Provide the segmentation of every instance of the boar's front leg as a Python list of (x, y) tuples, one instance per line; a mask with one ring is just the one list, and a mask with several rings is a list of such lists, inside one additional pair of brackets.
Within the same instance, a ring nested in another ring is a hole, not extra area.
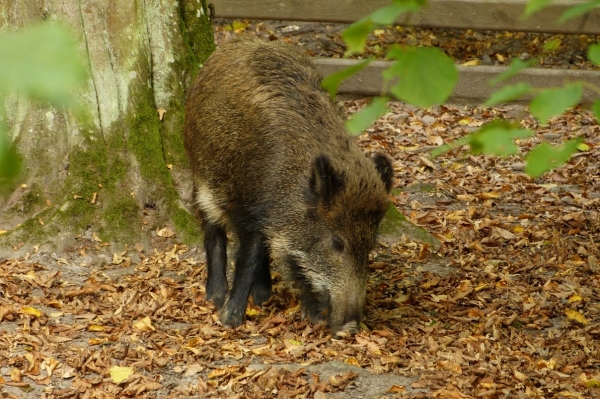
[(272, 289), (272, 284), (269, 265), (269, 252), (265, 244), (263, 246), (264, 254), (261, 258), (262, 260), (257, 269), (254, 280), (251, 293), (254, 305), (260, 306), (271, 297)]
[(227, 243), (226, 232), (221, 226), (205, 221), (204, 226), (204, 243), (207, 259), (207, 266), (208, 274), (206, 286), (206, 299), (212, 301), (220, 309), (224, 304), (228, 288), (226, 275), (227, 261)]
[[(220, 313), (220, 320), (224, 326), (231, 327), (236, 327), (242, 324), (246, 309), (249, 295), (257, 277), (258, 272), (264, 273), (264, 265), (268, 260), (266, 246), (263, 235), (255, 232), (250, 232), (245, 234), (239, 234), (240, 242), (240, 248), (237, 256), (233, 282), (224, 305)], [(259, 287), (264, 288), (264, 282), (260, 282)]]

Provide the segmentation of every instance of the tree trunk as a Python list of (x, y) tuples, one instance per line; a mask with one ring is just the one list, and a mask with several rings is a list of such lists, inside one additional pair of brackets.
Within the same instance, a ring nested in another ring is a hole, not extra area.
[(0, 29), (13, 29), (44, 20), (61, 20), (69, 25), (80, 40), (90, 77), (84, 90), (75, 96), (90, 117), (82, 120), (68, 111), (31, 102), (17, 93), (3, 99), (9, 133), (23, 159), (23, 172), (14, 191), (0, 198), (0, 229), (6, 232), (0, 236), (0, 248), (5, 249), (43, 245), (64, 248), (74, 243), (74, 239), (123, 244), (150, 244), (148, 232), (168, 225), (183, 241), (195, 241), (200, 235), (196, 222), (180, 199), (189, 197), (188, 169), (182, 139), (185, 92), (200, 65), (215, 47), (205, 2), (193, 0), (146, 0), (128, 1), (106, 0), (88, 1), (40, 0), (34, 1), (6, 0), (0, 3)]

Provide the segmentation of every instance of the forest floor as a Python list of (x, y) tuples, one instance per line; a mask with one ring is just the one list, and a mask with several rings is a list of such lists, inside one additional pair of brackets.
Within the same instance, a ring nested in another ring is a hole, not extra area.
[[(444, 105), (425, 110), (394, 102), (390, 110), (356, 141), (368, 153), (381, 150), (394, 159), (396, 178), (393, 202), (412, 222), (427, 229), (443, 243), (438, 251), (403, 237), (393, 244), (380, 243), (373, 252), (363, 328), (356, 336), (333, 340), (327, 328), (301, 319), (296, 293), (273, 271), (274, 295), (263, 308), (248, 306), (245, 324), (234, 330), (222, 328), (213, 305), (204, 300), (205, 260), (202, 248), (180, 245), (167, 228), (153, 232), (155, 248), (147, 252), (140, 246), (113, 254), (110, 246), (91, 235), (79, 239), (79, 245), (57, 254), (39, 246), (23, 257), (0, 260), (0, 398), (109, 398), (113, 397), (318, 398), (591, 398), (600, 396), (600, 126), (590, 113), (578, 107), (550, 121), (549, 126), (539, 126), (524, 107), (517, 105), (489, 108)], [(504, 158), (468, 155), (459, 148), (433, 159), (428, 153), (434, 147), (457, 139), (495, 118), (514, 120), (537, 133), (532, 138), (516, 141), (523, 155), (542, 140), (554, 144), (579, 135), (587, 145), (564, 166), (533, 180), (524, 173), (523, 156)], [(366, 99), (345, 101), (347, 112), (353, 112), (366, 104)], [(144, 223), (153, 224), (152, 210), (144, 216)]]

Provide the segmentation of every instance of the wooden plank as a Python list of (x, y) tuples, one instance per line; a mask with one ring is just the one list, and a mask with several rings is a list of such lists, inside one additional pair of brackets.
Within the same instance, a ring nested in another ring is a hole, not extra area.
[[(522, 16), (525, 8), (526, 0), (429, 0), (428, 7), (413, 15), (404, 16), (397, 23), (418, 26), (448, 28), (523, 31), (561, 33), (600, 34), (600, 9), (596, 9), (583, 17), (573, 19), (560, 26), (557, 21), (559, 17), (568, 7), (582, 2), (578, 0), (561, 0), (553, 2), (543, 10), (524, 20)], [(215, 5), (216, 17), (236, 19), (257, 19), (324, 22), (354, 22), (380, 7), (391, 4), (389, 0), (320, 0), (316, 1), (294, 0), (210, 0)]]
[[(498, 87), (490, 87), (488, 81), (506, 69), (506, 67), (494, 66), (479, 66), (473, 67), (457, 66), (459, 71), (459, 80), (448, 103), (482, 104)], [(530, 68), (507, 81), (507, 83), (528, 82), (532, 87), (543, 88), (561, 86), (567, 81), (580, 80), (600, 86), (600, 71), (535, 68)], [(375, 61), (358, 74), (343, 82), (338, 91), (342, 94), (348, 94), (366, 96), (381, 95), (383, 80), (381, 76), (382, 71), (391, 65), (386, 61)], [(358, 60), (325, 58), (316, 58), (314, 61), (320, 71), (325, 75), (331, 73), (358, 62)], [(583, 99), (583, 103), (590, 103), (597, 98), (597, 94), (586, 90)], [(522, 101), (530, 100), (533, 96), (525, 96)]]

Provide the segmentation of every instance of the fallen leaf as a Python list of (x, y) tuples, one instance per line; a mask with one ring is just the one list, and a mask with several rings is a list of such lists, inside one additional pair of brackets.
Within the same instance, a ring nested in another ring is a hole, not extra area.
[(568, 319), (574, 320), (584, 325), (588, 325), (589, 321), (579, 312), (575, 310), (569, 309), (565, 311), (565, 313)]
[(119, 384), (127, 380), (133, 372), (134, 371), (132, 367), (111, 366), (110, 371), (111, 380), (117, 384)]

